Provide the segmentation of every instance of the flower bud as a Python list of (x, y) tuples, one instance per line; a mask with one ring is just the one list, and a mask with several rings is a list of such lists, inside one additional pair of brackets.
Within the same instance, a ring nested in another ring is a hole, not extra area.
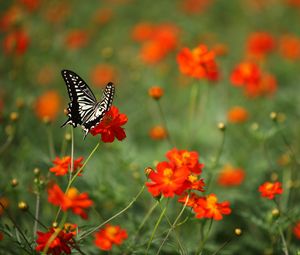
[(18, 204), (18, 208), (23, 211), (27, 211), (29, 207), (28, 206), (26, 202), (22, 201), (21, 200)]
[(163, 96), (164, 92), (162, 88), (158, 86), (155, 86), (151, 87), (148, 91), (149, 96), (156, 100), (158, 100)]
[(36, 176), (40, 174), (40, 169), (38, 168), (34, 168), (33, 173), (35, 174), (33, 175), (37, 175)]
[(53, 222), (52, 225), (53, 228), (57, 228), (58, 227), (58, 223), (57, 222)]
[(64, 138), (65, 138), (66, 141), (70, 141), (72, 137), (70, 133), (66, 133)]
[(234, 232), (236, 236), (241, 236), (242, 234), (242, 230), (239, 228), (235, 228)]
[(280, 216), (280, 211), (276, 208), (274, 209), (273, 209), (271, 213), (273, 214), (271, 215), (275, 218), (278, 218), (279, 214)]
[(14, 177), (11, 181), (11, 185), (12, 187), (16, 187), (19, 183), (17, 179), (15, 178)]
[(10, 115), (10, 120), (14, 122), (18, 120), (19, 116), (20, 115), (16, 112), (11, 112)]
[(149, 167), (146, 167), (144, 170), (145, 175), (148, 177), (151, 172), (154, 171), (153, 168)]
[(224, 123), (223, 122), (219, 122), (218, 125), (217, 125), (219, 130), (221, 131), (225, 131), (226, 127)]
[(276, 112), (272, 112), (270, 113), (270, 117), (275, 123), (277, 121), (278, 115)]

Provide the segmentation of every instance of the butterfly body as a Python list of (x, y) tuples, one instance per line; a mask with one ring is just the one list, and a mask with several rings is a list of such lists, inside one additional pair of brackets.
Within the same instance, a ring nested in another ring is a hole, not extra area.
[(109, 82), (104, 89), (102, 97), (100, 101), (98, 102), (92, 91), (82, 78), (78, 75), (72, 71), (68, 70), (62, 70), (62, 75), (67, 87), (70, 100), (67, 111), (68, 111), (68, 119), (62, 126), (62, 127), (67, 124), (71, 124), (74, 128), (80, 125), (85, 133), (84, 139), (89, 131), (99, 123), (103, 118), (105, 114), (111, 107), (114, 95), (115, 88), (113, 83)]

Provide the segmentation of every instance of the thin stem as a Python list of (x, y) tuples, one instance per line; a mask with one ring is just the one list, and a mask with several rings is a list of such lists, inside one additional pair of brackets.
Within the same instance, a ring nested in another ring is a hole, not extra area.
[(72, 125), (71, 128), (71, 162), (69, 174), (69, 183), (71, 180), (74, 169), (74, 133)]
[(35, 220), (34, 224), (33, 233), (34, 239), (36, 239), (37, 226), (39, 221), (39, 216), (40, 200), (40, 194), (38, 193), (37, 192), (36, 197), (35, 213), (34, 220)]
[(172, 231), (173, 230), (174, 230), (178, 221), (182, 215), (185, 209), (189, 199), (189, 195), (188, 195), (185, 201), (185, 203), (177, 217), (171, 226), (168, 232), (160, 246), (156, 254), (158, 255), (160, 252), (163, 246), (167, 240)]
[(287, 244), (283, 233), (281, 228), (279, 225), (279, 230), (282, 242), (283, 247), (282, 248), (283, 251), (285, 255), (289, 255)]
[(88, 231), (79, 238), (79, 240), (81, 240), (93, 233), (106, 224), (120, 215), (130, 208), (143, 192), (145, 188), (145, 185), (143, 185), (141, 189), (138, 193), (128, 205), (123, 209), (116, 214), (114, 215), (110, 218), (94, 228), (89, 231)]
[(157, 103), (161, 117), (162, 121), (167, 133), (167, 138), (169, 143), (171, 147), (175, 147), (175, 145), (172, 139), (171, 138), (170, 133), (168, 128), (166, 119), (161, 105), (160, 100), (156, 100), (157, 102)]
[(168, 199), (165, 207), (162, 211), (157, 221), (153, 230), (150, 238), (148, 242), (146, 252), (145, 254), (147, 255), (152, 242), (154, 237), (160, 223), (161, 223), (161, 219), (162, 220), (167, 209), (168, 204), (169, 200)]
[(47, 128), (48, 139), (49, 151), (50, 159), (53, 159), (54, 158), (56, 153), (55, 152), (53, 138), (52, 130), (50, 124)]
[(207, 233), (205, 235), (202, 242), (200, 244), (198, 251), (195, 253), (201, 255), (203, 251), (205, 245), (209, 236), (210, 231), (213, 223), (213, 219), (211, 219), (210, 222)]
[(218, 253), (234, 239), (232, 238), (228, 240), (221, 245), (220, 248), (219, 248), (211, 255), (217, 255), (217, 253)]
[(27, 212), (28, 213), (30, 217), (33, 217), (31, 218), (43, 227), (43, 228), (48, 229), (48, 227), (42, 223), (39, 219), (35, 218), (35, 214), (34, 216), (28, 209)]

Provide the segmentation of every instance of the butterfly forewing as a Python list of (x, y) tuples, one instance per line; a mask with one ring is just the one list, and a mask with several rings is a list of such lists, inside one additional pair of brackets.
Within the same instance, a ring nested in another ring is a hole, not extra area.
[(75, 127), (78, 125), (81, 125), (85, 132), (86, 136), (89, 130), (95, 126), (101, 121), (105, 114), (109, 109), (112, 103), (114, 94), (114, 86), (111, 82), (107, 84), (100, 102), (97, 102), (96, 98), (92, 91), (89, 87), (80, 76), (71, 71), (67, 70), (63, 70), (62, 75), (68, 88), (68, 92), (71, 102), (69, 103), (68, 112), (69, 119), (62, 125), (71, 124)]

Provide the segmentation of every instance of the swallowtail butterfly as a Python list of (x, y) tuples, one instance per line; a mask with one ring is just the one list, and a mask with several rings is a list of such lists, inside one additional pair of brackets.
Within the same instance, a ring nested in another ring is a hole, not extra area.
[(66, 124), (70, 124), (74, 127), (78, 127), (76, 126), (80, 124), (85, 133), (84, 140), (88, 133), (88, 132), (100, 122), (103, 118), (105, 114), (111, 107), (114, 95), (115, 88), (112, 82), (109, 82), (106, 86), (103, 92), (102, 99), (98, 102), (92, 91), (82, 78), (78, 75), (72, 71), (68, 70), (62, 70), (62, 75), (67, 87), (70, 100), (70, 102), (67, 109), (68, 113), (68, 119), (61, 127), (65, 126)]

